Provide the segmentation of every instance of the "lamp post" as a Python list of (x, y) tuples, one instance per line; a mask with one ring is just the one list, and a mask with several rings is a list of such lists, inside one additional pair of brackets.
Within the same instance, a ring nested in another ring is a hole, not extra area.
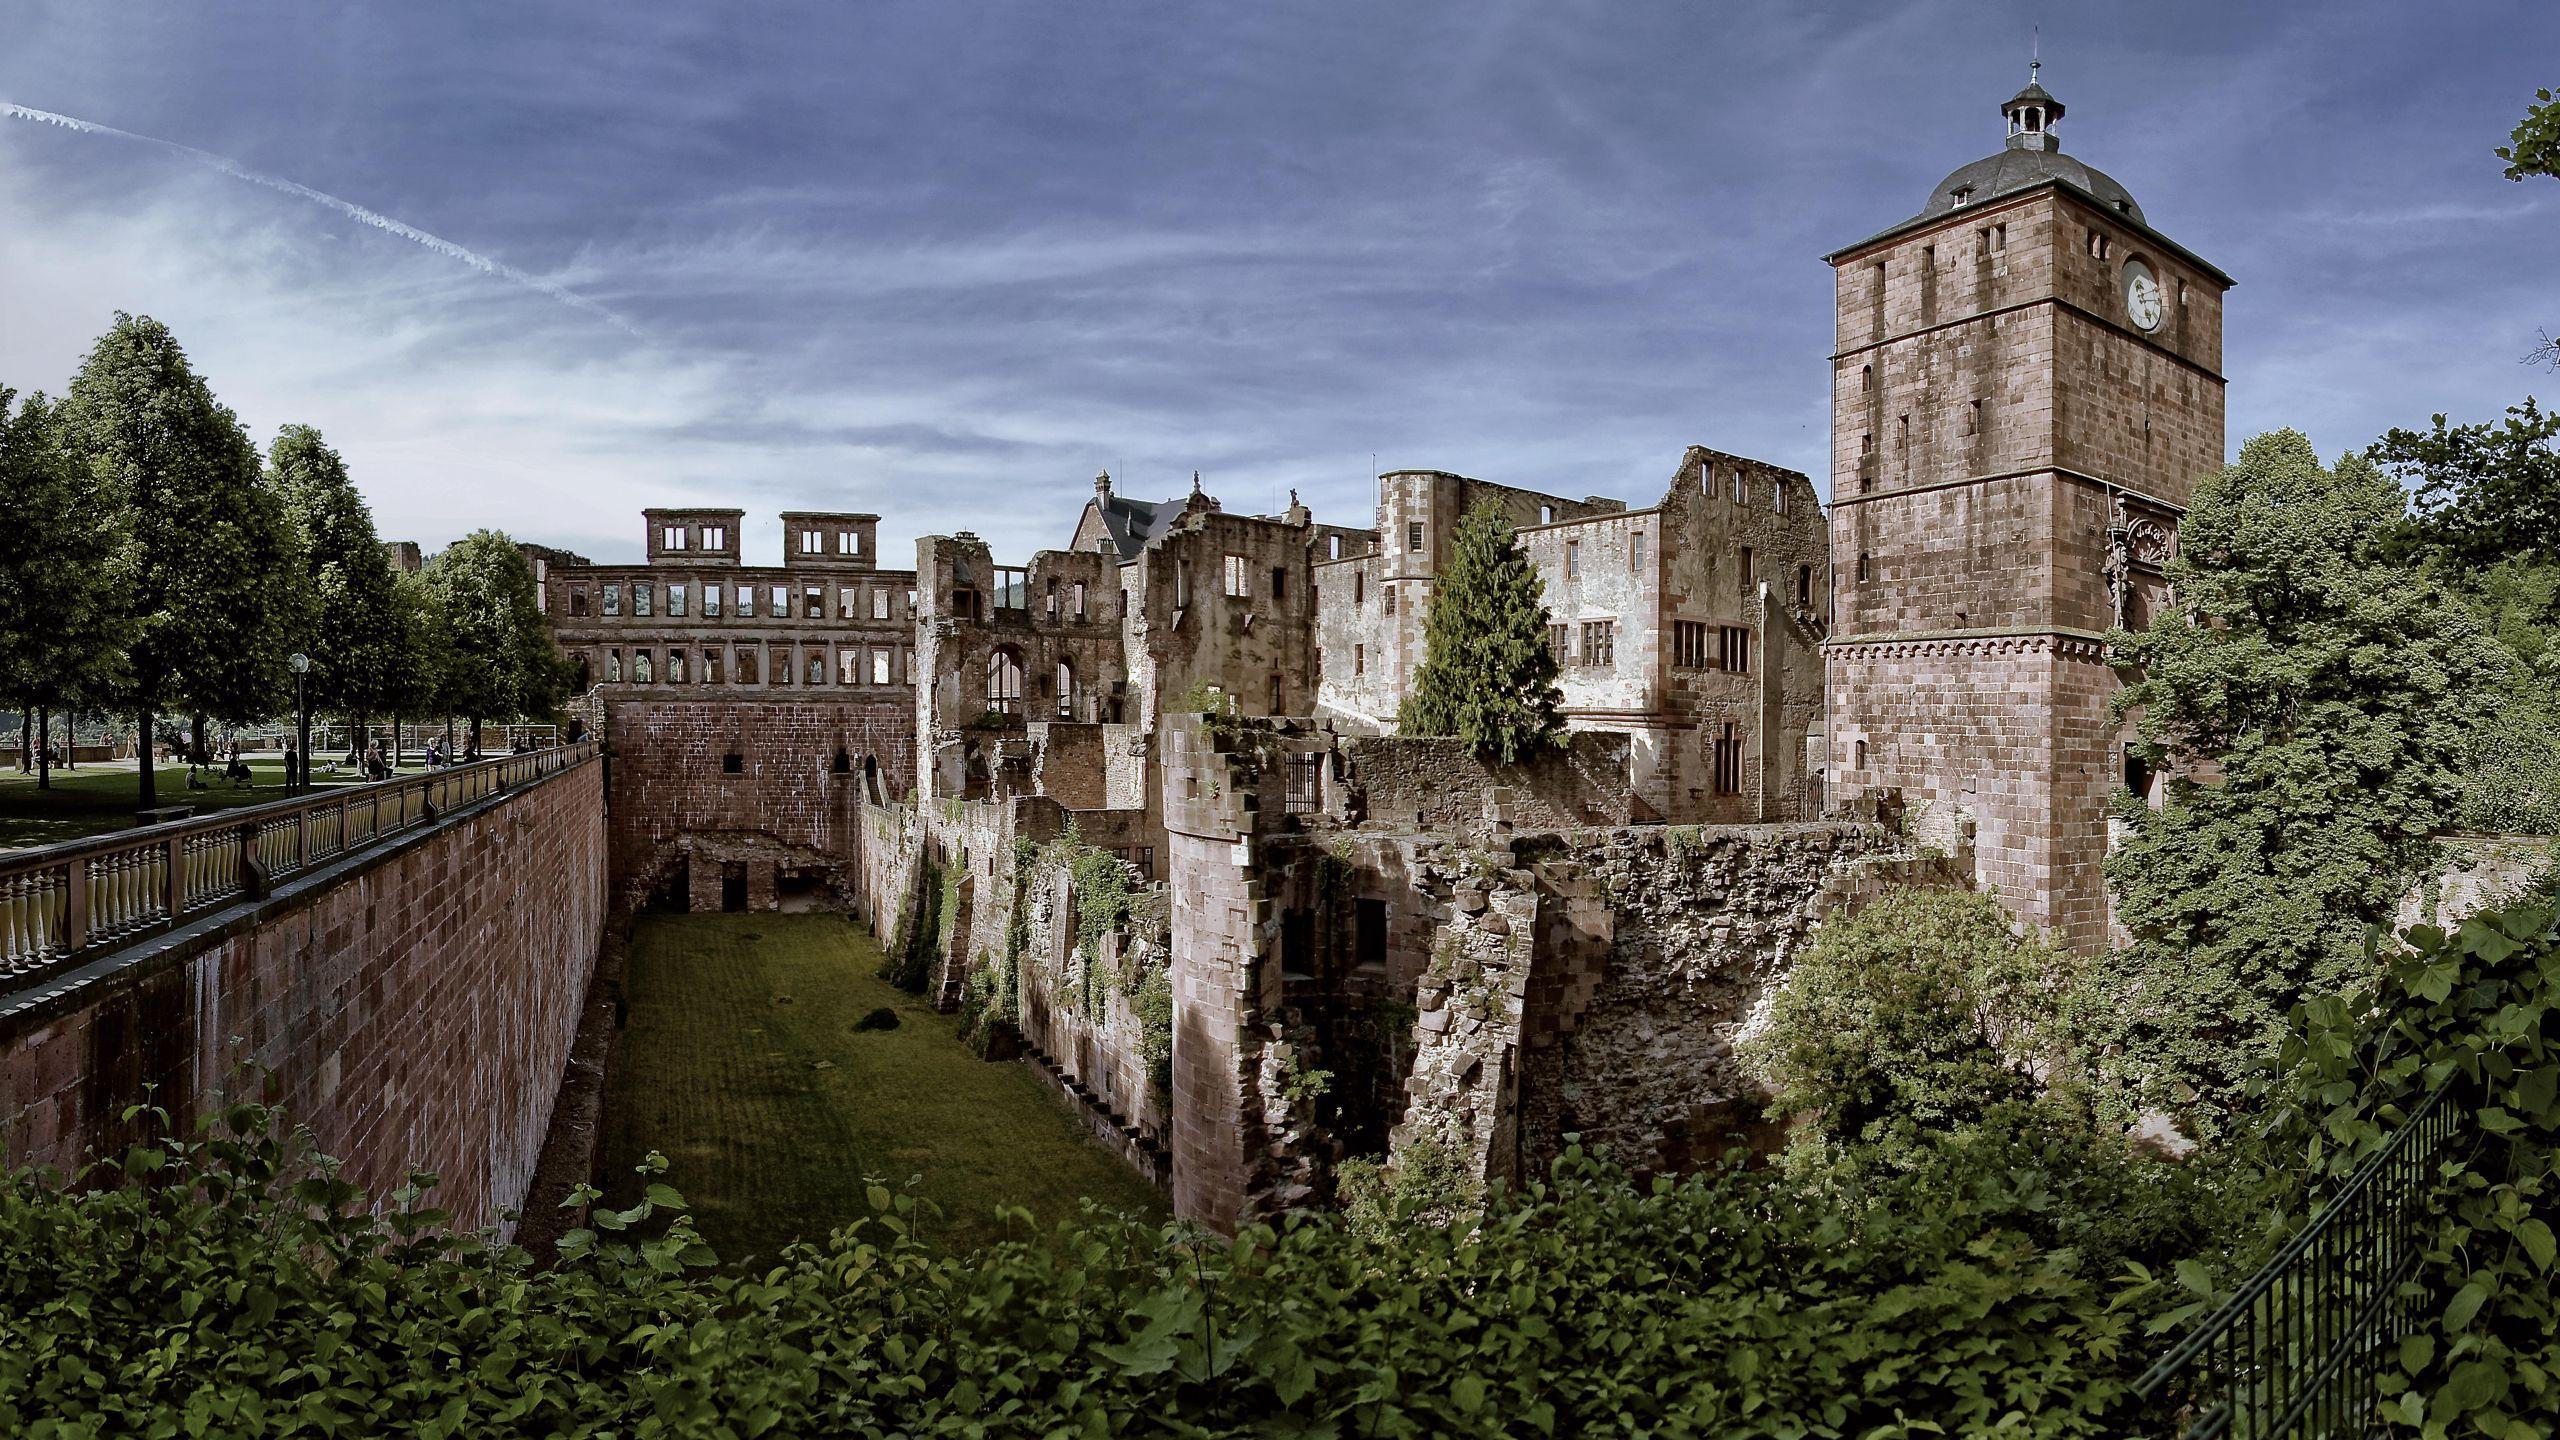
[(296, 752), (288, 768), (288, 779), (295, 794), (308, 790), (309, 758), (309, 715), (306, 700), (306, 679), (311, 663), (309, 655), (297, 651), (289, 656), (288, 663), (296, 678)]

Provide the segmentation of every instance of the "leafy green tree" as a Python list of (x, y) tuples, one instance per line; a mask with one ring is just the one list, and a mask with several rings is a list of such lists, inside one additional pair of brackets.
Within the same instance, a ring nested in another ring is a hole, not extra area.
[(452, 658), (445, 668), (444, 706), (470, 720), (474, 736), (482, 720), (550, 713), (564, 696), (568, 679), (537, 601), (533, 571), (514, 541), (501, 532), (480, 529), (437, 555), (423, 571), (442, 611)]
[(1471, 509), (1458, 526), (1452, 558), (1439, 575), (1425, 619), (1425, 655), (1399, 719), (1406, 734), (1457, 736), (1504, 763), (1515, 763), (1560, 742), (1563, 731), (1557, 662), (1548, 645), (1542, 581), (1519, 546), (1513, 529), (1496, 506), (1487, 501)]
[(310, 655), (309, 702), (315, 710), (340, 711), (359, 723), (390, 709), (406, 658), (392, 565), (378, 537), (369, 509), (340, 458), (310, 426), (288, 425), (270, 449), (269, 472), (302, 539), (304, 565), (312, 600), (309, 631), (300, 645)]
[[(2537, 103), (2531, 106), (2513, 132), (2510, 145), (2498, 147), (2495, 154), (2508, 162), (2504, 172), (2508, 179), (2519, 182), (2530, 176), (2560, 179), (2560, 102), (2549, 87), (2536, 90)], [(2560, 340), (2546, 331), (2536, 351), (2526, 358), (2560, 366)]]
[[(50, 714), (95, 703), (109, 695), (121, 675), (125, 635), (119, 601), (128, 559), (121, 517), (102, 503), (95, 475), (63, 445), (54, 405), (38, 393), (11, 410), (13, 391), (0, 386), (0, 694), (17, 707), (32, 710), (47, 723), (28, 727), (31, 736), (49, 733)], [(38, 744), (33, 753), (39, 789), (50, 786), (50, 749)]]
[(2544, 412), (2531, 397), (2507, 410), (2504, 421), (2453, 426), (2444, 414), (2434, 415), (2428, 431), (2394, 428), (2369, 448), (2369, 457), (2410, 490), (2410, 515), (2394, 536), (2393, 552), (2414, 560), (2441, 559), (2457, 572), (2514, 561), (2560, 565), (2560, 413)]
[[(243, 723), (275, 713), (289, 690), (285, 659), (301, 619), (304, 592), (293, 535), (280, 496), (263, 482), (258, 453), (234, 413), (217, 402), (164, 324), (120, 313), (79, 370), (60, 413), (66, 443), (86, 462), (107, 506), (123, 515), (133, 549), (123, 611), (131, 629), (122, 699), (137, 716), (143, 745), (150, 746), (159, 714), (173, 703), (217, 719)], [(157, 801), (153, 768), (142, 766), (141, 800), (146, 807)]]
[(1749, 1056), (1773, 1089), (1772, 1113), (1798, 1120), (1794, 1157), (1823, 1165), (1908, 1170), (1917, 1165), (1947, 1136), (1977, 1125), (1996, 1108), (2035, 1100), (2058, 1057), (2068, 959), (2040, 938), (2020, 938), (1995, 900), (1980, 893), (1945, 888), (1891, 890), (1854, 914), (1827, 922), (1774, 997), (1765, 1027), (1748, 1045)]
[(2212, 1132), (2274, 1049), (2290, 1009), (2307, 996), (2338, 991), (2367, 976), (2366, 929), (2389, 920), (2410, 883), (2436, 859), (2432, 835), (2450, 826), (2461, 800), (2464, 763), (2511, 664), (2463, 605), (2382, 556), (2404, 513), (2400, 487), (2361, 456), (2324, 469), (2305, 437), (2289, 429), (2252, 438), (2236, 464), (2200, 484), (2168, 574), (2180, 601), (2142, 633), (2113, 635), (2116, 666), (2128, 683), (2116, 704), (2139, 718), (2134, 754), (2170, 779), (2158, 810), (2120, 792), (2117, 813), (2127, 832), (2106, 866), (2131, 943), (2092, 969), (2091, 1020), (2112, 1092), (2126, 1104), (2175, 1106)]
[(450, 623), (440, 595), (422, 570), (396, 574), (393, 593), (396, 632), (402, 648), (394, 679), (384, 706), (394, 725), (393, 747), (398, 747), (398, 723), (452, 712), (446, 702), (454, 656)]

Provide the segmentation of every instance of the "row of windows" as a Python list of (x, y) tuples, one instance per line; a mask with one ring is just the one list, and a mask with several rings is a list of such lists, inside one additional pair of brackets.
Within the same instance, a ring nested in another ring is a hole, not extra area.
[[(1221, 576), (1222, 594), (1228, 598), (1249, 600), (1255, 597), (1253, 567), (1247, 556), (1227, 553), (1222, 559)], [(1192, 603), (1192, 581), (1189, 560), (1180, 558), (1175, 565), (1175, 603), (1177, 607), (1186, 607)], [(1271, 567), (1268, 572), (1268, 598), (1275, 603), (1287, 601), (1289, 573), (1287, 567)], [(1081, 585), (1078, 585), (1078, 611), (1081, 615)], [(1124, 593), (1122, 609), (1125, 615), (1126, 597)]]
[(669, 524), (661, 527), (661, 552), (683, 551), (697, 548), (704, 551), (717, 552), (726, 550), (728, 536), (724, 525), (704, 525), (699, 528), (700, 543), (698, 547), (688, 543), (686, 526), (679, 524)]
[[(760, 601), (772, 618), (826, 619), (831, 598), (837, 618), (846, 620), (912, 618), (915, 612), (915, 590), (905, 588), (902, 602), (893, 586), (879, 586), (775, 583), (771, 585), (704, 583), (697, 587), (688, 582), (602, 582), (595, 597), (600, 615), (611, 617), (630, 616), (685, 618), (698, 603), (701, 619), (723, 618), (724, 602), (730, 618), (755, 619)], [(590, 613), (589, 585), (574, 582), (569, 589), (569, 615), (582, 618)]]
[(589, 656), (578, 657), (581, 687), (594, 683), (752, 685), (760, 683), (760, 672), (776, 686), (829, 684), (881, 686), (916, 683), (914, 650), (850, 646), (834, 648), (832, 666), (829, 647), (779, 645), (708, 648), (695, 652), (682, 647), (604, 650), (602, 676), (595, 676)]

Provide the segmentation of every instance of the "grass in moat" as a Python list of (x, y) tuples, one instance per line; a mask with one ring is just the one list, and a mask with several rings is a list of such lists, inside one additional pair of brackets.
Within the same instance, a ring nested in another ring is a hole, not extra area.
[[(87, 762), (74, 769), (54, 767), (50, 788), (39, 790), (36, 776), (0, 766), (0, 850), (46, 845), (133, 826), (139, 803), (140, 773), (133, 761)], [(287, 799), (281, 758), (251, 759), (252, 785), (243, 789), (222, 778), (219, 766), (202, 772), (206, 789), (187, 789), (187, 766), (161, 764), (156, 773), (158, 806), (193, 805), (197, 814)], [(314, 783), (321, 787), (354, 782), (354, 774), (331, 776), (324, 764)]]
[[(839, 914), (644, 915), (635, 926), (625, 978), (629, 1013), (608, 1074), (601, 1152), (610, 1197), (630, 1203), (632, 1167), (654, 1148), (670, 1159), (667, 1181), (686, 1196), (704, 1236), (726, 1265), (768, 1259), (793, 1239), (817, 1240), (865, 1211), (865, 1177), (906, 1182), (942, 1208), (938, 1238), (963, 1250), (1011, 1234), (992, 1214), (998, 1204), (1028, 1208), (1043, 1232), (1076, 1213), (1083, 1198), (1161, 1219), (1165, 1208), (1156, 1193), (1086, 1133), (1023, 1063), (982, 1061), (961, 1044), (954, 1020), (877, 977), (880, 949), (866, 930)], [(899, 1014), (897, 1029), (856, 1032), (854, 1023), (883, 1005)]]

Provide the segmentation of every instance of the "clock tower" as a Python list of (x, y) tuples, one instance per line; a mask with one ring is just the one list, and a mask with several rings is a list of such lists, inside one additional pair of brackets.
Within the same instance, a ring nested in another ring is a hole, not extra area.
[(1828, 768), (1840, 799), (1898, 792), (1923, 841), (1971, 858), (1975, 879), (2017, 915), (2085, 951), (2108, 943), (2108, 903), (2100, 868), (2108, 843), (2107, 799), (2119, 785), (2143, 787), (2106, 712), (2117, 684), (2105, 661), (2103, 633), (2116, 624), (2142, 625), (2167, 596), (2161, 574), (2196, 479), (2225, 463), (2221, 317), (2229, 277), (2153, 227), (2123, 185), (2062, 152), (2054, 134), (2063, 104), (2034, 81), (2000, 108), (2009, 129), (2004, 148), (1945, 177), (1916, 216), (1826, 257), (1836, 271), (1831, 547), (1834, 621), (1825, 649)]

